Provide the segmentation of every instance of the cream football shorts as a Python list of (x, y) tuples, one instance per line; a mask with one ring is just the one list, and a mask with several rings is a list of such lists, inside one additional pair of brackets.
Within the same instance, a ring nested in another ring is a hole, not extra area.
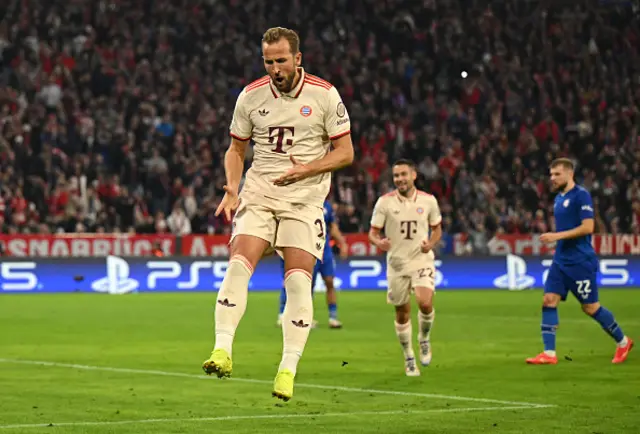
[(423, 287), (431, 289), (435, 292), (435, 264), (431, 263), (420, 269), (405, 275), (393, 275), (388, 277), (387, 303), (396, 306), (404, 305), (410, 302), (410, 297), (416, 287)]
[(322, 260), (327, 228), (325, 228), (323, 208), (317, 206), (301, 203), (291, 203), (253, 193), (246, 193), (241, 195), (241, 202), (236, 212), (233, 222), (233, 230), (231, 240), (238, 235), (251, 235), (268, 241), (271, 246), (267, 254), (274, 250), (282, 257), (282, 248), (289, 247), (297, 248), (309, 252), (318, 259)]

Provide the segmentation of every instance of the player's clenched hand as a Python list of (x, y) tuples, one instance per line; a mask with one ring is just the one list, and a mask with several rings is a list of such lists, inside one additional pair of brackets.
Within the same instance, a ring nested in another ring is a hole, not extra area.
[(547, 244), (556, 242), (559, 239), (556, 233), (550, 232), (549, 232), (542, 234), (540, 237), (540, 241)]
[(231, 213), (237, 209), (239, 205), (239, 199), (237, 191), (225, 185), (223, 187), (225, 194), (215, 213), (215, 216), (219, 216), (221, 212), (223, 212), (227, 220), (231, 222)]
[(390, 240), (387, 238), (383, 238), (378, 242), (377, 246), (379, 249), (385, 252), (389, 251), (391, 247), (391, 245)]
[(279, 186), (285, 186), (299, 181), (308, 177), (309, 173), (308, 167), (306, 165), (299, 162), (290, 154), (290, 159), (294, 166), (290, 169), (282, 176), (273, 181), (274, 185)]
[(428, 239), (426, 239), (421, 242), (421, 249), (422, 253), (427, 253), (432, 250), (433, 247), (432, 246)]

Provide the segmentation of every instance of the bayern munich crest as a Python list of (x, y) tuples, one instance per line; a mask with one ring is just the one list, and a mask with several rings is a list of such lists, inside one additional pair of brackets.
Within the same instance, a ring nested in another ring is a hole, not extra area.
[(306, 105), (302, 106), (300, 110), (300, 114), (305, 117), (307, 117), (311, 115), (312, 113), (312, 108), (309, 106)]
[(417, 209), (417, 213), (420, 214), (421, 214), (425, 211), (424, 210), (422, 207), (418, 207)]

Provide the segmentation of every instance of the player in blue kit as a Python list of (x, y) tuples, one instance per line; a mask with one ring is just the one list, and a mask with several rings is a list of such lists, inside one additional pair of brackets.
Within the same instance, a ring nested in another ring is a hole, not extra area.
[(553, 161), (550, 168), (552, 189), (558, 193), (554, 203), (554, 213), (556, 232), (541, 234), (541, 241), (545, 243), (556, 243), (554, 258), (545, 283), (543, 303), (541, 328), (544, 351), (535, 357), (526, 359), (527, 364), (557, 364), (556, 347), (556, 332), (559, 322), (557, 308), (561, 300), (565, 300), (570, 291), (581, 304), (582, 310), (600, 324), (603, 329), (617, 342), (617, 348), (612, 363), (618, 364), (624, 362), (633, 346), (633, 341), (624, 334), (611, 312), (599, 303), (597, 280), (598, 260), (591, 243), (591, 237), (595, 225), (592, 198), (587, 190), (575, 184), (574, 178), (574, 163), (566, 158), (560, 158)]
[[(330, 236), (337, 241), (340, 251), (340, 255), (342, 259), (346, 258), (348, 253), (348, 247), (344, 238), (335, 220), (332, 205), (329, 201), (325, 200), (324, 205), (324, 214), (325, 226), (328, 230), (324, 249), (322, 262), (317, 260), (314, 270), (312, 281), (312, 291), (314, 290), (318, 274), (321, 274), (325, 284), (326, 290), (326, 298), (329, 314), (329, 327), (333, 329), (338, 329), (342, 327), (342, 323), (338, 320), (337, 313), (337, 293), (334, 285), (335, 267), (335, 262), (330, 241)], [(286, 302), (286, 292), (283, 287), (280, 296), (280, 307), (277, 325), (280, 326)], [(314, 319), (311, 327), (317, 327), (317, 323)], [(281, 259), (281, 265), (284, 273), (284, 263)]]

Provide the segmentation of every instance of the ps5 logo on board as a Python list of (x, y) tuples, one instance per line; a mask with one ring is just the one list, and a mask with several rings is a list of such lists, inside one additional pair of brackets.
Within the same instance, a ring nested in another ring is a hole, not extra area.
[(136, 291), (140, 285), (138, 281), (129, 277), (130, 273), (130, 267), (126, 260), (123, 259), (116, 256), (108, 256), (106, 262), (107, 276), (95, 281), (91, 284), (92, 291), (113, 294), (123, 294)]
[(516, 255), (508, 254), (506, 259), (507, 273), (494, 279), (494, 287), (512, 290), (521, 290), (530, 288), (534, 285), (536, 280), (534, 276), (527, 275), (527, 265), (524, 259)]

